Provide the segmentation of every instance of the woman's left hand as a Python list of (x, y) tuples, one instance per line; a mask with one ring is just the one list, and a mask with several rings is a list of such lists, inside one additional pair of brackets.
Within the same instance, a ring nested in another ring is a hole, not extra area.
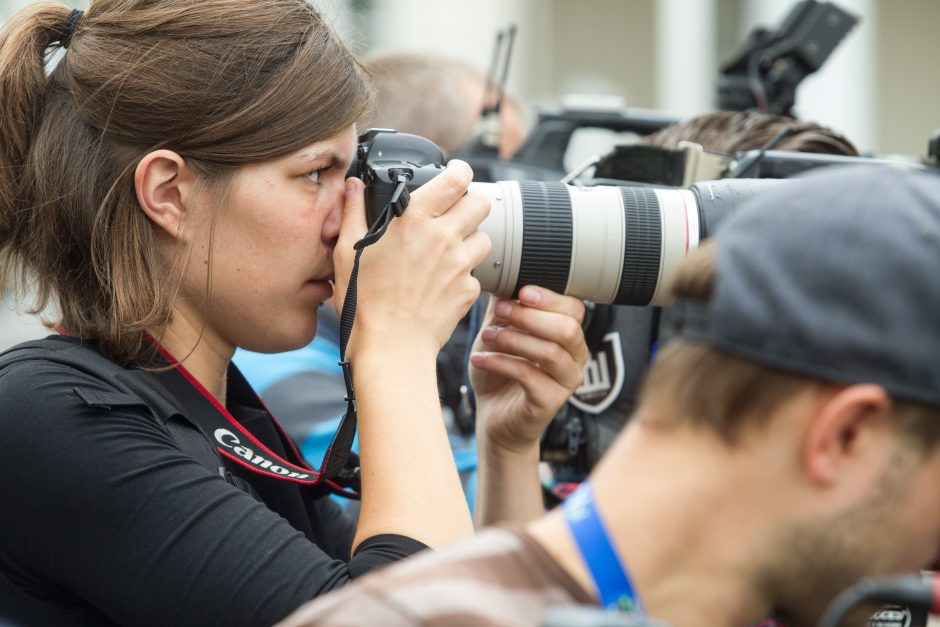
[(541, 287), (527, 286), (520, 291), (520, 301), (492, 297), (488, 306), (483, 327), (474, 342), (469, 372), (477, 403), (477, 432), (479, 441), (492, 452), (528, 454), (536, 447), (545, 428), (581, 382), (583, 366), (587, 360), (588, 352), (581, 325), (584, 317), (584, 304), (578, 299), (562, 295)]

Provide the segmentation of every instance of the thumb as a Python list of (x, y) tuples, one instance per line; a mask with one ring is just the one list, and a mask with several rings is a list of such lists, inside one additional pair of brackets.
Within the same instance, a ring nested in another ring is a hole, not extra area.
[(340, 229), (340, 239), (350, 239), (356, 241), (366, 234), (368, 227), (365, 213), (364, 192), (365, 187), (362, 181), (354, 177), (346, 178), (345, 189), (345, 200), (342, 223)]

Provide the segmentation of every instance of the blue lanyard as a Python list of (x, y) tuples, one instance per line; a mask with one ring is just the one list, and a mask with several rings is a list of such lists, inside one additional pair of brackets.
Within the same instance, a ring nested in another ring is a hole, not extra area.
[(644, 619), (646, 615), (626, 570), (618, 556), (596, 507), (590, 483), (586, 481), (563, 504), (565, 519), (594, 582), (602, 606), (607, 610), (628, 613), (639, 619)]

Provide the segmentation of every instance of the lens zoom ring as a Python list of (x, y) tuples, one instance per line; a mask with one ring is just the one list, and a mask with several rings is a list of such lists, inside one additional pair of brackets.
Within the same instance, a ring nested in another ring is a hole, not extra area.
[(519, 182), (523, 209), (523, 238), (520, 268), (514, 293), (517, 297), (520, 288), (528, 284), (536, 284), (560, 293), (564, 291), (568, 281), (572, 249), (572, 217), (571, 200), (567, 187), (560, 183), (524, 182)]
[(646, 305), (652, 300), (657, 284), (661, 257), (662, 237), (661, 209), (655, 191), (647, 188), (620, 187), (624, 207), (625, 225), (625, 247), (620, 285), (615, 302), (619, 304)]

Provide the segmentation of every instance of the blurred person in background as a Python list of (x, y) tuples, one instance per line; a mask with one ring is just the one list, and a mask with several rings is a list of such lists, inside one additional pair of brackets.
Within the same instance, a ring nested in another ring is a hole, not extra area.
[(641, 139), (640, 144), (675, 150), (679, 148), (679, 143), (685, 141), (700, 144), (706, 151), (731, 155), (742, 152), (761, 149), (782, 131), (787, 130), (787, 134), (774, 144), (773, 150), (852, 156), (858, 156), (858, 149), (844, 135), (833, 129), (812, 121), (798, 120), (785, 116), (749, 111), (738, 112), (723, 111), (703, 114), (664, 128)]
[[(459, 60), (427, 54), (400, 52), (384, 52), (365, 56), (363, 65), (372, 77), (378, 96), (378, 105), (372, 115), (367, 117), (363, 127), (389, 128), (402, 132), (417, 134), (432, 140), (448, 155), (454, 155), (476, 138), (483, 107), (494, 99), (493, 86), (487, 84), (487, 79), (479, 70)], [(500, 159), (509, 159), (523, 142), (527, 131), (523, 115), (515, 101), (504, 96), (500, 108), (500, 139), (498, 154)]]

